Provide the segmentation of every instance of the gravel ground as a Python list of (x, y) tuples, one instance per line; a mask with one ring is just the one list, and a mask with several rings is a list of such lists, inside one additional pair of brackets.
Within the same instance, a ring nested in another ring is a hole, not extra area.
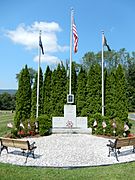
[(27, 139), (31, 142), (36, 142), (35, 159), (33, 159), (31, 155), (28, 158), (27, 163), (25, 163), (26, 158), (27, 157), (22, 155), (20, 149), (14, 148), (9, 148), (9, 153), (7, 154), (6, 150), (3, 150), (1, 155), (0, 158), (0, 162), (26, 166), (31, 166), (52, 167), (68, 167), (80, 167), (91, 166), (106, 165), (127, 162), (134, 161), (135, 159), (135, 153), (132, 152), (132, 147), (126, 147), (121, 149), (121, 153), (119, 156), (119, 162), (117, 162), (116, 157), (115, 159), (113, 152), (109, 158), (108, 155), (108, 147), (106, 146), (108, 142), (108, 138), (97, 137), (92, 135), (76, 134), (54, 134), (52, 135), (43, 137), (35, 138), (29, 138)]

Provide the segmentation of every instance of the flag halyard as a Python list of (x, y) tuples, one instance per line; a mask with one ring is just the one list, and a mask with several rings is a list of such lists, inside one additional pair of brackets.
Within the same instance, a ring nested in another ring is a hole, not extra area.
[(43, 55), (44, 55), (44, 51), (41, 39), (41, 34), (39, 37), (39, 45), (41, 49)]
[(78, 37), (75, 21), (74, 23), (74, 18), (73, 20), (72, 29), (73, 33), (74, 45), (74, 52), (75, 54), (78, 50)]

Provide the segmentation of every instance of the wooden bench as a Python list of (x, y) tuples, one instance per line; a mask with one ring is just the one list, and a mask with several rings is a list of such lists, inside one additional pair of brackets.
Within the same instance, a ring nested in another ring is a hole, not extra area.
[(135, 137), (128, 137), (124, 138), (118, 138), (114, 140), (116, 141), (112, 142), (113, 141), (109, 140), (109, 143), (111, 143), (106, 145), (109, 147), (109, 155), (107, 156), (110, 156), (110, 153), (113, 152), (114, 152), (117, 162), (118, 160), (119, 162), (118, 158), (118, 154), (120, 154), (120, 150), (122, 147), (129, 146), (133, 146), (133, 152), (135, 152)]
[(34, 141), (31, 145), (28, 140), (16, 139), (6, 138), (0, 137), (1, 148), (0, 149), (0, 156), (2, 151), (2, 150), (6, 149), (8, 154), (8, 147), (19, 148), (22, 150), (23, 156), (25, 153), (25, 151), (27, 151), (25, 164), (27, 161), (27, 159), (30, 154), (32, 154), (33, 156), (33, 158), (35, 158), (34, 156), (34, 150), (38, 147), (34, 146), (35, 142)]

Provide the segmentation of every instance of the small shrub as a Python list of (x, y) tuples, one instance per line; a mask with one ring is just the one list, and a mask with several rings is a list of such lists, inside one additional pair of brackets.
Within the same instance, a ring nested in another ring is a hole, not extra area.
[(17, 128), (13, 128), (11, 131), (11, 137), (13, 138), (15, 138), (19, 135), (17, 134), (18, 132)]
[(42, 115), (38, 117), (39, 127), (39, 133), (41, 136), (45, 135), (49, 135), (50, 134), (50, 130), (52, 123), (51, 122), (51, 118), (50, 120), (49, 116), (45, 115)]
[[(92, 128), (92, 132), (93, 134), (102, 135), (115, 136), (122, 137), (124, 132), (124, 123), (122, 119), (121, 121), (121, 119), (117, 117), (115, 119), (116, 127), (115, 130), (112, 125), (114, 120), (114, 119), (109, 120), (111, 119), (109, 117), (103, 116), (99, 113), (97, 113), (95, 114), (90, 116), (88, 120), (88, 126)], [(104, 120), (106, 124), (106, 128), (103, 128), (102, 123)], [(95, 119), (97, 123), (97, 125), (95, 127), (93, 126)], [(126, 136), (129, 136), (127, 135), (131, 132), (130, 131), (129, 129), (126, 133)], [(131, 124), (127, 122), (127, 124), (129, 127), (130, 128), (131, 128)], [(114, 129), (116, 132), (117, 133), (114, 133)]]

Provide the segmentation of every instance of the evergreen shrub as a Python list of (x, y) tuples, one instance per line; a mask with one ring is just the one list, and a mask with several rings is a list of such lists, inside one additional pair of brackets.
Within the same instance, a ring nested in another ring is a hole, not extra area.
[(39, 133), (41, 136), (45, 135), (49, 135), (50, 133), (50, 129), (52, 124), (51, 121), (50, 117), (47, 115), (42, 115), (38, 117), (39, 127)]
[[(92, 134), (103, 135), (111, 136), (115, 136), (122, 137), (124, 132), (124, 123), (121, 119), (117, 117), (115, 118), (116, 128), (114, 129), (113, 126), (114, 119), (110, 119), (109, 117), (103, 116), (99, 113), (95, 113), (97, 114), (91, 115), (88, 119), (88, 126), (92, 128)], [(106, 129), (105, 127), (104, 129), (102, 124), (104, 120), (106, 124)], [(130, 128), (126, 133), (126, 135), (127, 137), (130, 132)], [(96, 119), (97, 125), (98, 126), (93, 126)], [(127, 124), (131, 129), (131, 124), (128, 124), (128, 121)], [(114, 130), (117, 132), (115, 133), (114, 134)]]

